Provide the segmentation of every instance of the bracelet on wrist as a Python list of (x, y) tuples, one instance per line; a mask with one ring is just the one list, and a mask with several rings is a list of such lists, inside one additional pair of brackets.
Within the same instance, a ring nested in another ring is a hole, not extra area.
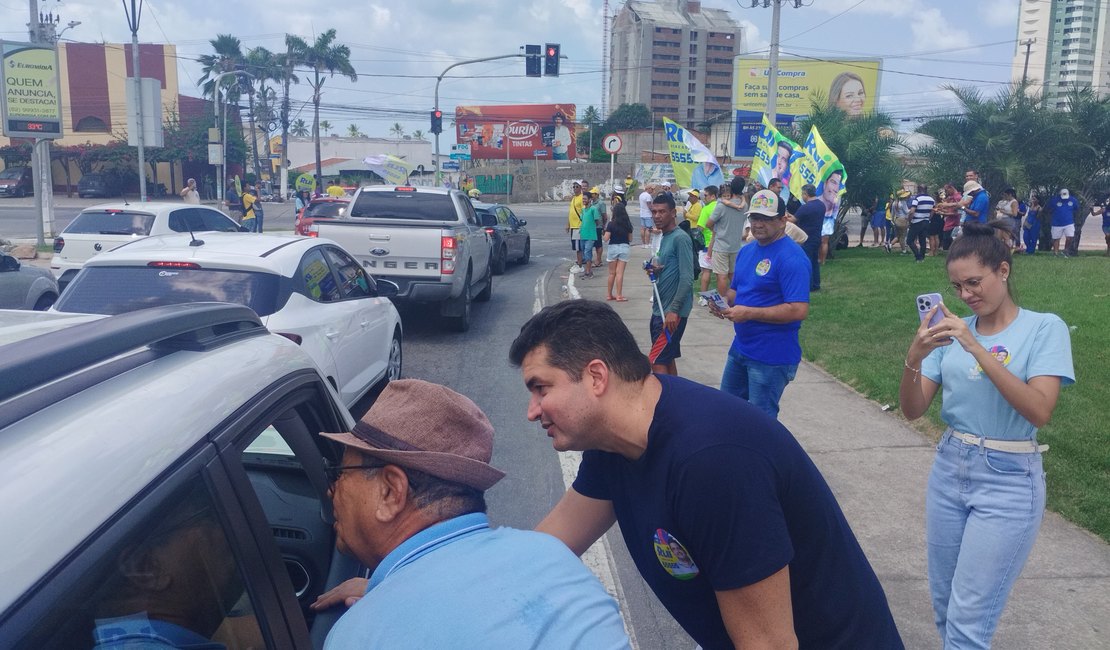
[(915, 368), (909, 365), (908, 360), (904, 360), (904, 368), (914, 373), (913, 379), (913, 383), (917, 383), (920, 376), (921, 367)]

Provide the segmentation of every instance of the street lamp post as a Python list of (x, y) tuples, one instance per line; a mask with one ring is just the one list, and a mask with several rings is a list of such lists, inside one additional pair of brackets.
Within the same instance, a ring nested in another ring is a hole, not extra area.
[[(227, 112), (225, 107), (220, 146), (220, 155), (216, 185), (217, 189), (217, 198), (221, 203), (225, 198), (224, 186), (226, 182), (225, 175), (227, 167), (226, 162), (226, 132)], [(252, 76), (242, 71), (227, 71), (217, 75), (214, 79), (213, 95), (214, 99), (214, 128), (220, 129), (219, 111), (220, 101), (220, 82), (223, 77), (237, 75)]]

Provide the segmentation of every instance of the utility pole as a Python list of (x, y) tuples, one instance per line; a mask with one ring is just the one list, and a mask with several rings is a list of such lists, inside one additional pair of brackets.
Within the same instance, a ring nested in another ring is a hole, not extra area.
[(147, 194), (145, 170), (145, 138), (144, 109), (140, 68), (139, 44), (137, 34), (139, 27), (141, 15), (141, 1), (136, 6), (136, 0), (131, 0), (130, 12), (125, 1), (124, 6), (125, 15), (132, 35), (132, 48), (131, 55), (135, 89), (136, 135), (140, 197), (140, 202), (145, 203), (147, 199)]
[[(771, 124), (776, 124), (777, 81), (780, 40), (780, 16), (782, 3), (791, 2), (795, 8), (800, 8), (803, 0), (762, 0), (762, 7), (766, 8), (771, 7), (773, 11), (772, 16), (772, 29), (770, 45), (767, 104), (765, 111)], [(760, 6), (761, 0), (756, 0), (752, 0), (751, 9)]]
[(1031, 47), (1036, 41), (1036, 37), (1021, 41), (1020, 44), (1026, 47), (1022, 80), (1022, 86), (1026, 85)]
[[(39, 225), (36, 241), (38, 247), (44, 246), (46, 235), (54, 235), (54, 217), (51, 158), (50, 153), (50, 140), (46, 138), (35, 138), (31, 154), (31, 164), (35, 187), (34, 192), (35, 211), (39, 218)], [(29, 0), (30, 19), (28, 23), (30, 42), (34, 44), (54, 44), (55, 24), (52, 12), (45, 16), (39, 14), (38, 0)]]

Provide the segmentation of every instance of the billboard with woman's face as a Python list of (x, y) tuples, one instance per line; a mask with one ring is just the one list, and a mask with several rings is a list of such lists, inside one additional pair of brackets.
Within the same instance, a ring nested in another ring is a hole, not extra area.
[[(841, 110), (851, 118), (874, 111), (879, 88), (881, 59), (847, 59), (820, 61), (780, 58), (777, 80), (776, 107), (776, 127), (789, 133), (794, 122), (809, 114), (812, 103), (816, 101)], [(766, 108), (769, 72), (769, 61), (764, 58), (737, 58), (734, 74), (736, 125), (735, 156), (754, 156), (760, 132), (762, 116)]]

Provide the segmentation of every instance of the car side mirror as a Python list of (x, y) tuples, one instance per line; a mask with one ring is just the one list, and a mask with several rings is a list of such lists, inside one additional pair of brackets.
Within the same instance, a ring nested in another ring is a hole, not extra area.
[(527, 225), (527, 221), (523, 219), (518, 219), (517, 222), (519, 226), (525, 226)]
[(375, 278), (376, 290), (376, 297), (389, 298), (397, 296), (400, 290), (398, 285), (392, 281)]

